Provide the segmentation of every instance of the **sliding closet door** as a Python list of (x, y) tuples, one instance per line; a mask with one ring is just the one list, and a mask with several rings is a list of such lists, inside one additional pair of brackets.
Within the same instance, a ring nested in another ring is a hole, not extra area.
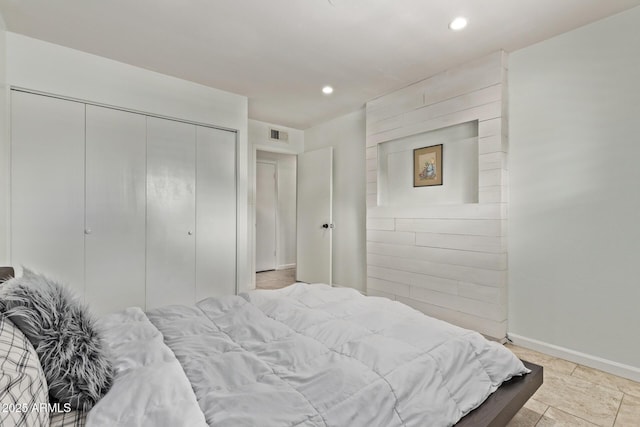
[(196, 196), (197, 200), (196, 219), (197, 223), (196, 250), (196, 300), (212, 296), (232, 295), (236, 293), (236, 133), (228, 131), (202, 127), (197, 127), (197, 163)]
[(196, 126), (168, 120), (147, 117), (147, 261), (146, 265), (147, 289), (147, 309), (170, 304), (193, 304), (195, 299), (195, 172)]
[(99, 315), (131, 306), (145, 307), (145, 269), (146, 149), (146, 116), (87, 104), (86, 110), (86, 223), (85, 227), (86, 285), (86, 300)]
[(82, 295), (84, 288), (84, 171), (85, 104), (16, 91), (12, 91), (11, 98), (11, 261), (14, 266), (23, 266), (32, 268), (62, 280)]

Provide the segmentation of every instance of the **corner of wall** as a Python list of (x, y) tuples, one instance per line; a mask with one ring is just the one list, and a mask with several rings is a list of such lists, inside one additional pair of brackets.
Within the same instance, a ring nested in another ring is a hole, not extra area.
[(246, 195), (251, 184), (250, 177), (250, 168), (247, 160), (251, 149), (249, 139), (248, 108), (248, 98), (243, 97), (241, 107), (242, 111), (240, 123), (238, 125), (239, 144), (238, 151), (238, 169), (239, 181), (237, 191), (237, 204), (238, 208), (237, 223), (237, 240), (238, 244), (237, 251), (237, 279), (238, 293), (253, 289), (252, 284), (252, 276), (250, 276), (248, 269), (251, 264), (252, 259), (250, 250), (251, 248), (250, 242), (251, 230), (241, 224), (248, 224), (250, 217), (250, 206), (247, 198), (242, 195)]
[(364, 108), (358, 109), (305, 130), (305, 152), (333, 146), (333, 220), (340, 232), (336, 232), (333, 236), (333, 284), (353, 288), (363, 293), (366, 289), (366, 178), (365, 141), (366, 117)]
[(6, 68), (7, 59), (6, 48), (6, 27), (2, 16), (0, 13), (0, 265), (9, 265), (9, 182), (10, 178), (9, 173), (10, 166), (9, 157), (10, 151), (8, 122), (9, 110), (8, 105), (9, 101), (6, 75), (7, 71)]

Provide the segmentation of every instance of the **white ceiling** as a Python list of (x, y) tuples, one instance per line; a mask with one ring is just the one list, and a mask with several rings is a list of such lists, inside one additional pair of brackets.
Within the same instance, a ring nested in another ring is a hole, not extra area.
[[(88, 0), (0, 0), (0, 9), (8, 30), (247, 96), (250, 118), (302, 129), (354, 110), (369, 100), (456, 65), (500, 49), (512, 51), (640, 4), (639, 0)], [(470, 19), (468, 29), (453, 33), (447, 27), (450, 20), (460, 14)], [(323, 96), (321, 89), (326, 83), (335, 87), (332, 96)]]

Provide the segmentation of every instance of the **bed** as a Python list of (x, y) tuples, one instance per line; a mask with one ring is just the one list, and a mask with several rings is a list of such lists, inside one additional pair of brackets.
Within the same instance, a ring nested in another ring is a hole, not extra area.
[(193, 306), (169, 306), (144, 312), (136, 307), (102, 317), (98, 322), (114, 364), (116, 379), (111, 390), (87, 413), (87, 426), (127, 425), (184, 426), (330, 426), (408, 426), (417, 425), (504, 426), (542, 383), (542, 367), (524, 362), (524, 366), (503, 346), (486, 340), (478, 334), (426, 316), (402, 304), (382, 298), (366, 297), (351, 289), (320, 285), (296, 284), (278, 291), (254, 291), (236, 296), (206, 299)]

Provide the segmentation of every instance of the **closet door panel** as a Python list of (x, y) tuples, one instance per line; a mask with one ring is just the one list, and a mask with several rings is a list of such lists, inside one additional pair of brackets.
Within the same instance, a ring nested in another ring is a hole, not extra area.
[(212, 296), (218, 296), (235, 294), (236, 288), (236, 133), (228, 131), (202, 127), (197, 127), (197, 163), (196, 196), (197, 200), (196, 219), (197, 223), (196, 250), (196, 300)]
[(196, 126), (157, 118), (147, 117), (147, 260), (146, 267), (147, 309), (170, 304), (193, 304), (195, 300), (195, 166)]
[(63, 281), (83, 297), (84, 293), (84, 173), (85, 104), (16, 91), (11, 92), (11, 261), (13, 265), (29, 267)]
[(145, 307), (145, 282), (146, 138), (146, 116), (102, 107), (87, 105), (86, 116), (86, 217), (85, 234), (86, 280), (86, 300), (99, 315), (131, 306)]

